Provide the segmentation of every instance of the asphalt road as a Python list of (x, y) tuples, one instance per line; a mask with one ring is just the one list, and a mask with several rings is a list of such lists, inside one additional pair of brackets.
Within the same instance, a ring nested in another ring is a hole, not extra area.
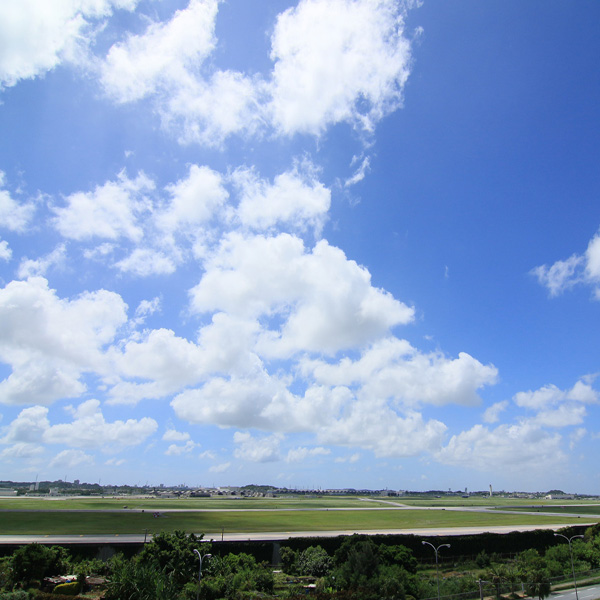
[(576, 590), (565, 590), (558, 592), (553, 592), (550, 596), (550, 600), (578, 600), (589, 600), (594, 600), (600, 598), (600, 586), (594, 585), (595, 586), (578, 587), (577, 597), (575, 591)]
[[(543, 528), (541, 525), (524, 526), (470, 527), (404, 529), (356, 530), (273, 532), (217, 533), (205, 533), (204, 540), (209, 541), (272, 541), (285, 540), (296, 537), (334, 537), (344, 535), (361, 534), (378, 535), (401, 534), (414, 535), (426, 537), (437, 536), (451, 536), (470, 535), (484, 533), (508, 533), (514, 531), (530, 531), (542, 528), (557, 530), (564, 528), (565, 524), (544, 524)], [(147, 541), (152, 539), (151, 533), (146, 536), (143, 532), (139, 534), (81, 535), (0, 535), (0, 544), (21, 544), (32, 543), (59, 544), (63, 543), (74, 544), (100, 544), (115, 543), (122, 544), (133, 543), (138, 544), (143, 542), (145, 537)]]

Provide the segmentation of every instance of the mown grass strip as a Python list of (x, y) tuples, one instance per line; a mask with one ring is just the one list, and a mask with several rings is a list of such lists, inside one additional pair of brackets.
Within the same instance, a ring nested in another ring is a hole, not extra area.
[[(519, 507), (526, 511), (526, 507), (539, 506), (545, 506), (552, 507), (548, 499), (532, 499), (508, 498), (479, 496), (475, 497), (464, 498), (458, 497), (445, 497), (437, 498), (429, 497), (425, 498), (421, 497), (400, 497), (391, 499), (409, 506), (438, 507), (445, 506), (451, 507), (470, 506), (492, 506), (500, 508), (513, 507)], [(598, 499), (593, 500), (560, 500), (560, 506), (583, 504), (595, 505), (600, 509), (600, 503)]]
[(130, 498), (123, 497), (119, 498), (84, 498), (62, 499), (53, 500), (40, 498), (22, 498), (0, 499), (0, 510), (99, 510), (122, 509), (126, 507), (130, 509), (159, 510), (172, 509), (183, 510), (196, 509), (209, 510), (242, 509), (254, 508), (263, 509), (273, 509), (350, 508), (359, 506), (363, 508), (376, 508), (382, 505), (376, 502), (366, 502), (356, 498), (247, 498), (234, 499), (208, 498), (189, 499)]
[(36, 511), (0, 513), (0, 533), (16, 535), (36, 534), (41, 535), (118, 534), (139, 533), (147, 529), (153, 533), (178, 529), (196, 533), (205, 533), (207, 537), (219, 535), (223, 529), (229, 533), (262, 532), (405, 529), (445, 527), (481, 527), (533, 525), (543, 527), (550, 523), (578, 524), (578, 518), (535, 515), (482, 513), (435, 510), (346, 511), (302, 511), (276, 512), (267, 510), (256, 512), (184, 512), (166, 513), (157, 519), (151, 512), (114, 513), (102, 512), (56, 512)]
[(516, 512), (521, 512), (526, 511), (544, 513), (564, 513), (571, 514), (594, 515), (600, 515), (600, 505), (596, 504), (597, 505), (583, 506), (554, 506), (514, 507), (504, 508), (501, 510), (508, 510)]

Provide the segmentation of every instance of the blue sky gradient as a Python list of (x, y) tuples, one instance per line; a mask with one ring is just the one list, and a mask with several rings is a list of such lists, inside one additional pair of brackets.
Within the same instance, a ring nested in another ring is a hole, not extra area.
[(487, 489), (600, 493), (595, 459), (600, 438), (597, 384), (600, 295), (600, 103), (598, 3), (590, 1), (399, 2), (392, 0), (314, 0), (258, 2), (239, 0), (50, 0), (40, 7), (32, 0), (10, 1), (0, 5), (0, 456), (3, 479), (65, 478), (120, 483), (210, 485), (270, 484), (298, 488)]

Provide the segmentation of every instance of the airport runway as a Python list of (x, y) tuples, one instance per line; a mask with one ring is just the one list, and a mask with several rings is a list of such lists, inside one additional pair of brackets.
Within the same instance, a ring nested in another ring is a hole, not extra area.
[[(515, 531), (532, 531), (538, 529), (558, 530), (565, 527), (564, 523), (532, 526), (463, 527), (437, 528), (402, 529), (360, 530), (265, 532), (229, 533), (213, 532), (204, 534), (204, 541), (280, 541), (300, 537), (333, 537), (356, 534), (379, 535), (413, 535), (426, 537), (472, 535), (484, 533), (507, 533)], [(152, 539), (152, 534), (139, 534), (83, 535), (0, 535), (0, 544), (9, 545), (33, 543), (56, 544), (139, 544)], [(596, 523), (581, 523), (582, 526), (588, 526)]]

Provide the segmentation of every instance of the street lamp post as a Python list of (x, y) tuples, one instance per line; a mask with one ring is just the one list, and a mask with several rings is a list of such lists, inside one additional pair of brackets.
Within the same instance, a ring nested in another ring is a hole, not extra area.
[(574, 583), (576, 598), (578, 600), (578, 595), (577, 584), (575, 575), (573, 558), (572, 547), (572, 540), (576, 538), (584, 538), (584, 535), (575, 535), (569, 538), (563, 534), (555, 533), (554, 536), (563, 538), (567, 540), (569, 545), (570, 558), (572, 570), (572, 574)]
[(197, 593), (196, 600), (199, 600), (200, 589), (200, 585), (202, 570), (202, 564), (204, 559), (210, 558), (213, 556), (210, 554), (206, 554), (202, 556), (198, 550), (194, 548), (194, 551), (197, 555), (199, 559), (199, 565), (198, 584), (198, 588)]
[(435, 554), (436, 568), (437, 592), (438, 600), (440, 600), (440, 587), (439, 578), (438, 557), (438, 552), (440, 548), (445, 547), (450, 548), (450, 544), (442, 544), (436, 547), (429, 542), (423, 540), (421, 544), (431, 546), (434, 550)]

